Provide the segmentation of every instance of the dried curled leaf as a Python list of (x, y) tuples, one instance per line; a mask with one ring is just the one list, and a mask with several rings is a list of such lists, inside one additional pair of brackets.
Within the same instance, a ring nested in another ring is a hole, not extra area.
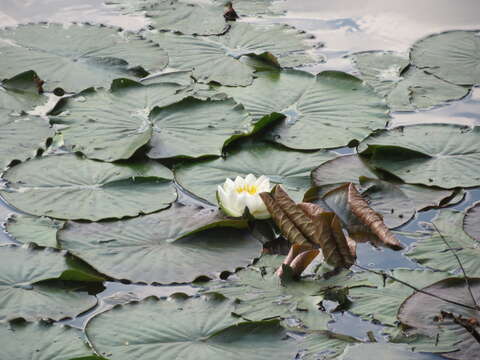
[(348, 203), (350, 206), (351, 210), (362, 222), (364, 224), (369, 227), (374, 234), (383, 242), (383, 244), (395, 250), (399, 250), (404, 248), (385, 224), (382, 217), (372, 209), (369, 206), (367, 202), (360, 194), (352, 183), (349, 183), (347, 192), (348, 196)]

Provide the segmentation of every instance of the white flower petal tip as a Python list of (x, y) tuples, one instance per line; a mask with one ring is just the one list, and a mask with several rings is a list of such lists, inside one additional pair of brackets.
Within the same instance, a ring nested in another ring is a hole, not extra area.
[(222, 211), (227, 215), (237, 217), (243, 216), (246, 207), (248, 207), (249, 212), (255, 219), (266, 219), (270, 218), (270, 215), (259, 195), (260, 193), (270, 191), (270, 181), (266, 176), (262, 175), (257, 179), (255, 175), (249, 174), (244, 178), (237, 176), (234, 181), (227, 178), (223, 186), (218, 185), (217, 196), (217, 200)]

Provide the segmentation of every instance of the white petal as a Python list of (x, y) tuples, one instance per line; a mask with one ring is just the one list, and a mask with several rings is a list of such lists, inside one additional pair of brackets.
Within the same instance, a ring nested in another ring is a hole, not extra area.
[(219, 203), (224, 203), (227, 198), (227, 195), (223, 188), (219, 185), (217, 188), (218, 200), (221, 202)]
[(245, 183), (248, 185), (254, 185), (256, 181), (256, 177), (252, 174), (251, 173), (247, 175), (245, 179)]
[(271, 190), (270, 187), (270, 183), (269, 179), (270, 178), (264, 177), (263, 181), (257, 186), (258, 190), (258, 192), (269, 192)]
[(262, 199), (257, 195), (253, 196), (249, 196), (247, 199), (247, 205), (249, 209), (249, 211), (252, 215), (253, 216), (258, 219), (263, 219), (270, 218), (270, 214), (267, 209)]
[(235, 188), (243, 188), (245, 184), (245, 183), (244, 179), (239, 176), (237, 176), (234, 182)]
[(254, 185), (256, 186), (260, 186), (260, 185), (265, 179), (269, 179), (266, 176), (262, 175), (261, 176), (256, 179), (258, 180), (256, 180)]
[(229, 178), (227, 178), (223, 186), (223, 187), (227, 193), (228, 192), (232, 190), (234, 190), (235, 186), (234, 182)]

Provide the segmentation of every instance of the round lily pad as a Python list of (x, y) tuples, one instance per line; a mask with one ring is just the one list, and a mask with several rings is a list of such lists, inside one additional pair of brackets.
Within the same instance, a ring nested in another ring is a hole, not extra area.
[[(480, 344), (475, 336), (474, 331), (478, 331), (478, 323), (480, 319), (480, 312), (475, 309), (476, 305), (472, 299), (468, 290), (465, 284), (465, 280), (461, 278), (449, 278), (433, 284), (422, 289), (423, 290), (451, 301), (470, 306), (470, 308), (446, 302), (423, 293), (417, 292), (412, 295), (404, 301), (398, 313), (398, 317), (401, 322), (406, 325), (431, 335), (435, 335), (442, 331), (447, 331), (456, 342), (457, 351), (442, 354), (446, 359), (467, 360), (475, 358), (480, 350)], [(480, 278), (470, 278), (469, 281), (472, 293), (476, 299), (480, 298)]]
[(369, 163), (374, 167), (379, 168), (393, 174), (408, 183), (443, 187), (441, 188), (468, 187), (480, 185), (480, 174), (477, 170), (480, 166), (480, 126), (471, 129), (456, 125), (446, 124), (432, 124), (428, 125), (415, 125), (380, 131), (370, 136), (359, 145), (358, 150), (361, 154), (369, 157)]
[(294, 343), (286, 337), (286, 332), (276, 321), (254, 322), (241, 322), (242, 320), (231, 315), (234, 308), (231, 302), (222, 297), (213, 295), (193, 298), (178, 295), (162, 301), (152, 297), (141, 302), (117, 307), (94, 317), (87, 325), (86, 332), (96, 352), (109, 359), (125, 360), (140, 357), (144, 360), (159, 360), (176, 358), (186, 360), (217, 360), (224, 359), (239, 360), (247, 358), (253, 360), (269, 360), (273, 358), (281, 360), (292, 360), (297, 352)]
[(305, 153), (290, 150), (266, 143), (253, 143), (249, 142), (228, 153), (226, 158), (222, 158), (195, 163), (187, 163), (177, 167), (175, 171), (175, 178), (179, 184), (192, 193), (212, 203), (216, 203), (216, 197), (217, 186), (223, 184), (226, 178), (234, 179), (237, 175), (243, 177), (251, 173), (257, 177), (264, 175), (268, 177), (273, 184), (283, 184), (291, 197), (297, 201), (302, 198), (303, 194), (310, 186), (310, 171), (321, 163), (333, 158), (334, 154), (324, 151)]
[(0, 40), (8, 40), (0, 42), (0, 50), (2, 54), (0, 61), (0, 78), (10, 77), (26, 69), (31, 69), (36, 71), (41, 79), (46, 81), (45, 87), (49, 90), (59, 87), (76, 92), (94, 86), (108, 86), (114, 78), (123, 77), (137, 78), (131, 70), (140, 67), (145, 71), (160, 71), (168, 64), (168, 56), (158, 45), (139, 36), (133, 34), (121, 33), (119, 29), (99, 25), (73, 24), (67, 26), (58, 24), (28, 24), (0, 30)]
[(245, 23), (235, 23), (225, 35), (204, 37), (179, 36), (163, 32), (144, 34), (167, 51), (170, 59), (169, 66), (176, 69), (185, 70), (193, 70), (193, 75), (198, 81), (207, 83), (212, 81), (229, 86), (246, 86), (252, 84), (254, 69), (240, 61), (240, 57), (252, 54), (261, 55), (267, 51), (276, 57), (280, 65), (284, 67), (294, 67), (315, 61), (305, 53), (311, 47), (305, 43), (307, 36), (303, 33), (293, 28), (283, 25), (263, 26)]
[(25, 322), (21, 323), (0, 323), (0, 337), (2, 340), (1, 356), (6, 359), (11, 360), (41, 359), (58, 360), (88, 359), (91, 355), (93, 360), (93, 354), (83, 339), (82, 334), (80, 330), (57, 324), (51, 324), (44, 322)]
[(215, 211), (188, 206), (176, 205), (165, 211), (128, 220), (88, 224), (71, 222), (57, 234), (61, 247), (82, 259), (99, 271), (117, 279), (125, 279), (136, 282), (168, 284), (190, 282), (202, 276), (213, 277), (224, 271), (231, 271), (249, 264), (260, 255), (262, 246), (246, 229), (238, 229), (233, 227), (245, 227), (245, 221), (228, 221)]
[(72, 318), (96, 305), (97, 299), (86, 292), (75, 291), (78, 286), (74, 287), (66, 284), (51, 282), (43, 282), (47, 280), (70, 277), (69, 273), (75, 270), (71, 267), (65, 254), (56, 251), (44, 250), (36, 250), (30, 247), (0, 246), (0, 321), (22, 318), (28, 321), (42, 319), (60, 320), (66, 318)]
[(8, 218), (4, 229), (17, 241), (23, 243), (34, 243), (39, 246), (57, 248), (58, 246), (56, 237), (58, 230), (64, 226), (64, 222), (62, 221), (51, 219), (47, 217), (36, 217), (25, 215), (20, 215), (14, 214)]
[(365, 52), (353, 55), (354, 63), (359, 70), (362, 78), (370, 85), (374, 88), (376, 92), (385, 97), (390, 108), (394, 111), (412, 111), (420, 109), (426, 109), (436, 105), (442, 104), (448, 101), (455, 100), (462, 98), (469, 93), (469, 88), (456, 85), (443, 80), (423, 70), (418, 69), (414, 67), (409, 67), (409, 59), (402, 56), (387, 52)]
[(7, 182), (7, 188), (0, 191), (0, 195), (13, 206), (29, 214), (52, 217), (62, 219), (83, 219), (95, 221), (107, 218), (119, 218), (153, 212), (165, 208), (176, 199), (176, 193), (172, 181), (172, 175), (169, 169), (160, 164), (153, 162), (148, 162), (133, 164), (116, 164), (99, 162), (79, 157), (72, 154), (64, 154), (33, 159), (15, 166), (6, 171), (3, 177)]
[(478, 66), (480, 57), (480, 36), (478, 31), (450, 31), (442, 33), (431, 35), (416, 42), (411, 49), (410, 56), (412, 63), (416, 66), (429, 72), (440, 78), (459, 85), (472, 85), (480, 83), (480, 67)]
[(240, 103), (257, 119), (273, 112), (283, 113), (287, 117), (283, 120), (266, 133), (269, 138), (290, 148), (307, 150), (345, 146), (353, 140), (362, 140), (374, 130), (384, 128), (388, 120), (387, 107), (379, 96), (359, 79), (343, 72), (326, 71), (315, 76), (302, 71), (289, 70), (279, 72), (275, 71), (258, 73), (258, 77), (249, 88), (233, 88), (221, 87), (222, 91), (227, 93)]
[(480, 241), (480, 202), (478, 202), (468, 209), (465, 215), (463, 222), (463, 227), (465, 232), (477, 241)]

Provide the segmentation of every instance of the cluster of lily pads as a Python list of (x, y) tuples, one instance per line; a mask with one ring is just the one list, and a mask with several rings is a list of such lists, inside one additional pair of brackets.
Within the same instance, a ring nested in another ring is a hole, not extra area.
[[(295, 201), (321, 201), (348, 227), (351, 213), (337, 188), (352, 182), (392, 230), (408, 222), (420, 210), (452, 204), (463, 199), (463, 188), (480, 186), (480, 129), (448, 124), (415, 125), (389, 129), (390, 111), (424, 109), (463, 97), (480, 81), (479, 55), (480, 37), (477, 32), (457, 31), (434, 35), (413, 44), (409, 60), (388, 52), (353, 54), (361, 78), (334, 70), (315, 75), (292, 68), (315, 62), (309, 35), (288, 26), (224, 22), (221, 1), (202, 4), (171, 0), (116, 0), (109, 3), (124, 12), (142, 12), (151, 19), (152, 28), (137, 34), (95, 24), (28, 24), (0, 30), (0, 138), (1, 198), (24, 214), (11, 216), (4, 225), (14, 244), (0, 246), (0, 343), (7, 359), (30, 359), (33, 354), (53, 360), (90, 359), (274, 359), (307, 359), (364, 356), (380, 351), (422, 360), (421, 351), (442, 353), (453, 359), (469, 359), (480, 350), (480, 345), (461, 319), (479, 319), (477, 306), (470, 298), (453, 252), (446, 248), (445, 239), (468, 271), (473, 296), (479, 298), (478, 203), (465, 214), (444, 209), (424, 233), (415, 235), (417, 242), (405, 255), (431, 270), (394, 270), (392, 275), (430, 293), (416, 291), (382, 275), (344, 269), (334, 274), (324, 265), (305, 277), (274, 276), (285, 256), (264, 252), (278, 238), (262, 230), (266, 222), (224, 216), (214, 204), (217, 187), (227, 179), (250, 174), (267, 176), (273, 184), (281, 184)], [(92, 317), (83, 331), (62, 326), (57, 321), (74, 317), (97, 306), (98, 289), (105, 280), (158, 285), (192, 283), (199, 288), (197, 297), (180, 294), (123, 304)], [(383, 345), (327, 331), (332, 314), (323, 307), (328, 300), (341, 309), (384, 324), (393, 345)], [(270, 0), (240, 1), (234, 3), (240, 15), (279, 14)], [(331, 149), (356, 145), (357, 153), (341, 157)], [(59, 97), (51, 92), (59, 87), (68, 93)], [(405, 333), (404, 324), (415, 329)]]

